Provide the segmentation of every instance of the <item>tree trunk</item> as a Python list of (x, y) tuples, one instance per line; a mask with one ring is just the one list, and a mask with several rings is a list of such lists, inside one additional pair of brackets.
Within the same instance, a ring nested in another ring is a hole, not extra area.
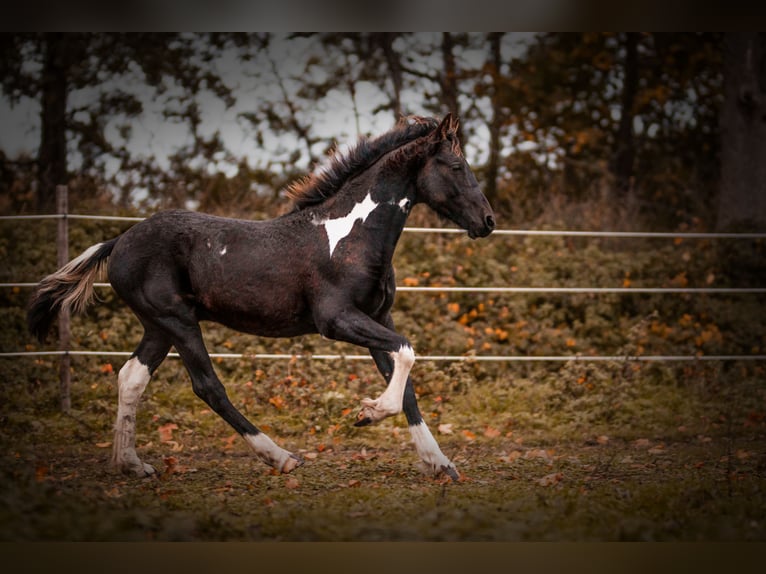
[(395, 123), (403, 114), (401, 99), (401, 94), (403, 87), (403, 76), (399, 56), (393, 48), (393, 44), (398, 35), (397, 33), (378, 33), (377, 37), (381, 45), (388, 68), (390, 72), (393, 89), (392, 102), (392, 109)]
[(499, 95), (499, 88), (501, 65), (501, 40), (504, 33), (492, 32), (488, 36), (490, 51), (489, 62), (492, 78), (491, 95), (492, 117), (488, 125), (489, 137), (489, 151), (486, 174), (485, 194), (491, 204), (496, 203), (497, 191), (497, 182), (500, 164), (500, 134), (503, 121)]
[[(454, 51), (454, 40), (451, 33), (445, 32), (442, 36), (442, 43), (441, 47), (444, 69), (441, 77), (442, 101), (448, 112), (459, 118), (461, 113), (458, 98), (459, 90), (458, 92), (457, 72)], [(465, 147), (464, 132), (461, 124), (458, 130), (458, 137), (464, 149)]]
[(623, 88), (621, 100), (621, 115), (616, 137), (616, 147), (613, 159), (612, 171), (618, 196), (622, 199), (626, 198), (632, 186), (635, 152), (635, 145), (633, 127), (635, 98), (638, 87), (639, 72), (638, 67), (638, 33), (627, 33), (625, 39), (625, 57), (623, 71)]
[(727, 33), (724, 39), (724, 99), (720, 119), (721, 149), (721, 178), (719, 192), (719, 205), (717, 227), (723, 229), (752, 227), (762, 231), (766, 226), (766, 50), (765, 35), (756, 33)]
[(41, 100), (41, 138), (38, 156), (38, 175), (37, 208), (40, 213), (54, 212), (56, 199), (56, 185), (67, 185), (66, 138), (67, 85), (67, 44), (66, 33), (46, 33), (44, 39), (44, 61), (41, 80), (42, 95)]

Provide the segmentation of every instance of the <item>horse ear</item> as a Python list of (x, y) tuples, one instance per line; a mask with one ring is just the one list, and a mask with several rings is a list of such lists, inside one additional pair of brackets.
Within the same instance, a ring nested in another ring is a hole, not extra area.
[(446, 137), (447, 132), (449, 131), (454, 122), (453, 116), (451, 112), (448, 112), (444, 117), (441, 122), (436, 132), (439, 133), (442, 138)]

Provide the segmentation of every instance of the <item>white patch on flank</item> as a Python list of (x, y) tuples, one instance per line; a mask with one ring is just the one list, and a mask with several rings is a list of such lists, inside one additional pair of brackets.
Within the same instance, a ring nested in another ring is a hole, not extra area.
[(366, 219), (379, 204), (372, 200), (371, 196), (369, 193), (363, 200), (355, 205), (349, 214), (344, 216), (332, 219), (328, 218), (314, 221), (315, 226), (324, 225), (328, 238), (329, 243), (330, 257), (332, 257), (335, 248), (339, 242), (350, 234), (356, 221), (361, 220), (363, 224)]
[(267, 464), (278, 470), (282, 470), (285, 464), (290, 458), (290, 453), (277, 445), (265, 434), (261, 432), (255, 435), (248, 434), (242, 435), (247, 443), (253, 450), (258, 457)]
[(363, 406), (362, 413), (374, 422), (381, 420), (386, 417), (395, 415), (401, 412), (405, 387), (408, 376), (415, 360), (414, 350), (408, 345), (403, 345), (398, 352), (392, 352), (391, 355), (394, 361), (394, 370), (390, 381), (384, 392), (376, 399), (365, 398), (361, 401)]
[(224, 246), (219, 252), (221, 256), (225, 255), (227, 252), (227, 246)]
[(139, 475), (151, 474), (155, 471), (151, 466), (141, 462), (135, 450), (136, 410), (139, 400), (151, 377), (148, 367), (140, 362), (137, 357), (131, 357), (120, 370), (118, 377), (118, 395), (119, 399), (117, 417), (115, 424), (112, 463), (121, 470), (135, 473)]

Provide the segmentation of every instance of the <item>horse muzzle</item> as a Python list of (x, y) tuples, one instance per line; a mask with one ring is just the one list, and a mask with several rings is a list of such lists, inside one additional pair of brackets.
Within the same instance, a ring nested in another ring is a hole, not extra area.
[(495, 228), (496, 224), (493, 214), (490, 213), (485, 215), (481, 224), (477, 226), (467, 230), (468, 235), (471, 239), (482, 238), (490, 235)]

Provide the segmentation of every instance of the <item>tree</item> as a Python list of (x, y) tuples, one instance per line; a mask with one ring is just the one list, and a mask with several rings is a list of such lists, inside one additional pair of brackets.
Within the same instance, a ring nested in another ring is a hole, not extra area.
[(639, 79), (638, 49), (639, 35), (635, 33), (626, 33), (623, 40), (624, 50), (621, 97), (620, 106), (620, 118), (616, 134), (615, 152), (611, 169), (614, 176), (616, 190), (624, 198), (630, 190), (634, 167), (635, 151), (635, 145), (633, 127), (635, 112), (634, 108)]
[(642, 215), (660, 228), (692, 223), (694, 216), (709, 215), (717, 178), (717, 128), (721, 71), (718, 34), (658, 34), (568, 33), (538, 35), (525, 57), (513, 62), (503, 99), (511, 114), (511, 143), (515, 150), (505, 161), (529, 203), (527, 217), (542, 213), (555, 193), (569, 201), (610, 200), (605, 206), (619, 207), (624, 204), (624, 192), (631, 188), (637, 210), (628, 217)]
[(766, 35), (762, 33), (726, 33), (724, 43), (724, 97), (721, 115), (721, 174), (717, 227), (723, 229), (738, 226), (750, 225), (761, 231), (766, 225), (766, 120)]
[(501, 131), (506, 120), (500, 95), (502, 78), (501, 71), (502, 60), (501, 55), (501, 44), (503, 33), (492, 32), (488, 35), (489, 55), (485, 66), (492, 84), (489, 86), (491, 110), (492, 115), (488, 122), (489, 139), (488, 144), (488, 158), (485, 173), (486, 184), (485, 192), (490, 204), (497, 204), (497, 182), (500, 170), (501, 144)]
[[(204, 90), (214, 93), (229, 105), (233, 103), (231, 91), (209, 66), (211, 60), (225, 45), (247, 50), (258, 43), (251, 37), (240, 35), (41, 33), (4, 35), (0, 44), (0, 80), (5, 95), (14, 103), (24, 96), (36, 99), (40, 102), (41, 133), (37, 159), (37, 209), (42, 212), (52, 210), (55, 199), (55, 186), (69, 182), (68, 160), (75, 153), (81, 157), (79, 171), (102, 170), (106, 155), (117, 159), (124, 164), (136, 169), (124, 144), (116, 143), (104, 136), (107, 123), (121, 117), (126, 121), (142, 112), (142, 99), (133, 91), (127, 91), (125, 78), (142, 83), (158, 97), (167, 96), (166, 115), (188, 122), (193, 137), (197, 138), (198, 112), (192, 97)], [(74, 91), (94, 90), (99, 95), (85, 102), (74, 102), (71, 97)], [(181, 96), (168, 95), (170, 86), (180, 88)], [(126, 136), (131, 129), (125, 121), (119, 129)]]

